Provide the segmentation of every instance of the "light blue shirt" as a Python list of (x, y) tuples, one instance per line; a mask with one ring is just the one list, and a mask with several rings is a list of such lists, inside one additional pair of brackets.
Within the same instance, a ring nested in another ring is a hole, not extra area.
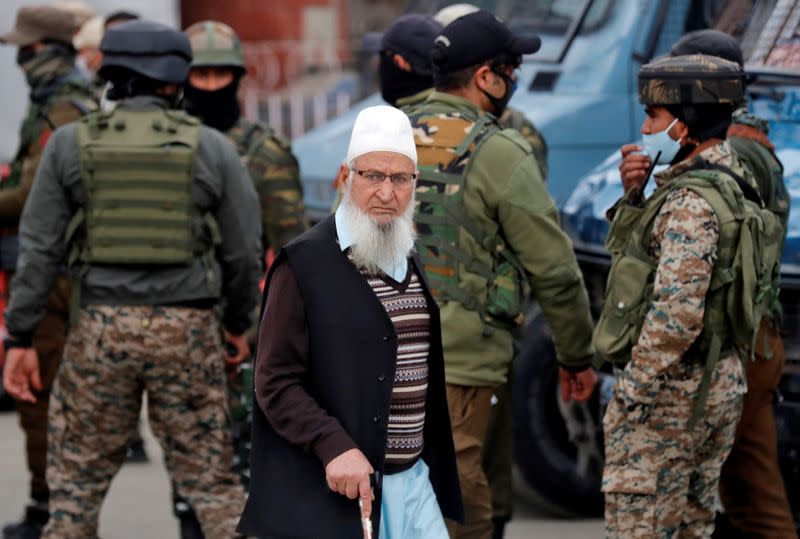
[[(342, 213), (340, 205), (335, 214), (335, 224), (340, 247), (343, 252), (354, 244), (354, 240)], [(404, 281), (406, 277), (408, 269), (408, 260), (404, 257), (398, 257), (391, 265), (385, 264), (378, 266), (384, 273), (400, 283)]]

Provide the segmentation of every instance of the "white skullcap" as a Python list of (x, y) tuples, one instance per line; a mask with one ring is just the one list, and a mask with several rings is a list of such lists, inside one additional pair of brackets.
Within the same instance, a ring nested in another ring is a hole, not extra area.
[(346, 165), (351, 166), (354, 160), (368, 153), (375, 152), (392, 152), (401, 154), (409, 158), (416, 168), (417, 154), (414, 139), (410, 122), (405, 114), (400, 109), (384, 105), (366, 108), (359, 113), (354, 124), (346, 159)]
[(73, 47), (79, 51), (88, 48), (98, 48), (102, 39), (104, 31), (104, 18), (101, 16), (95, 16), (87, 21), (80, 29), (73, 39)]
[(466, 3), (458, 3), (440, 9), (434, 16), (434, 20), (443, 26), (447, 26), (455, 20), (463, 16), (479, 11), (478, 7), (474, 5)]

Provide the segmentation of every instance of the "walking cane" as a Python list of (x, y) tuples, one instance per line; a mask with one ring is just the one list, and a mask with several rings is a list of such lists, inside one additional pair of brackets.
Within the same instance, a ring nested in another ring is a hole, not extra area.
[[(363, 533), (363, 539), (373, 539), (373, 532), (371, 517), (364, 517), (364, 512), (363, 499), (359, 497), (359, 508)], [(382, 475), (378, 470), (369, 475), (370, 485), (371, 489), (380, 490), (382, 487)]]
[(363, 509), (363, 499), (359, 497), (359, 508), (361, 517), (361, 521), (363, 533), (363, 539), (373, 539), (373, 535), (372, 524), (370, 517), (365, 517)]

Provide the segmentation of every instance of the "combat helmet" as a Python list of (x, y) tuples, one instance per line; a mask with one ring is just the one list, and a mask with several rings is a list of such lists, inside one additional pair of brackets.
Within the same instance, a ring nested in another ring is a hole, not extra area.
[(188, 39), (184, 34), (165, 25), (151, 21), (141, 20), (135, 20), (108, 28), (99, 46), (104, 56), (98, 75), (107, 80), (112, 80), (115, 71), (126, 70), (156, 81), (175, 84), (183, 84), (188, 75), (192, 59), (192, 50)]
[(185, 32), (190, 42), (194, 57), (191, 67), (210, 67), (215, 66), (232, 68), (240, 77), (246, 70), (241, 44), (237, 35), (231, 27), (223, 23), (215, 21), (202, 21), (188, 27)]
[(670, 53), (671, 56), (678, 56), (694, 54), (701, 54), (719, 57), (736, 63), (742, 67), (744, 63), (743, 51), (738, 41), (732, 36), (722, 31), (711, 29), (703, 29), (690, 32), (681, 37), (672, 47)]
[(728, 104), (735, 105), (741, 102), (744, 96), (744, 72), (738, 64), (718, 57), (699, 54), (661, 57), (641, 67), (638, 78), (639, 101), (644, 105), (653, 105), (660, 106), (694, 104)]

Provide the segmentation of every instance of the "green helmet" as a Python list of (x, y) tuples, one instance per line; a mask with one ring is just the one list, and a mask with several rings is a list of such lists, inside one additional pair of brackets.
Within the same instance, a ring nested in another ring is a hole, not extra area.
[(232, 28), (223, 23), (215, 21), (204, 21), (193, 24), (184, 31), (190, 41), (194, 58), (191, 67), (209, 67), (216, 66), (233, 68), (241, 76), (246, 70), (240, 40)]
[(641, 67), (638, 76), (639, 101), (644, 105), (713, 104), (739, 104), (744, 98), (744, 72), (738, 64), (718, 57), (698, 54), (659, 58)]

